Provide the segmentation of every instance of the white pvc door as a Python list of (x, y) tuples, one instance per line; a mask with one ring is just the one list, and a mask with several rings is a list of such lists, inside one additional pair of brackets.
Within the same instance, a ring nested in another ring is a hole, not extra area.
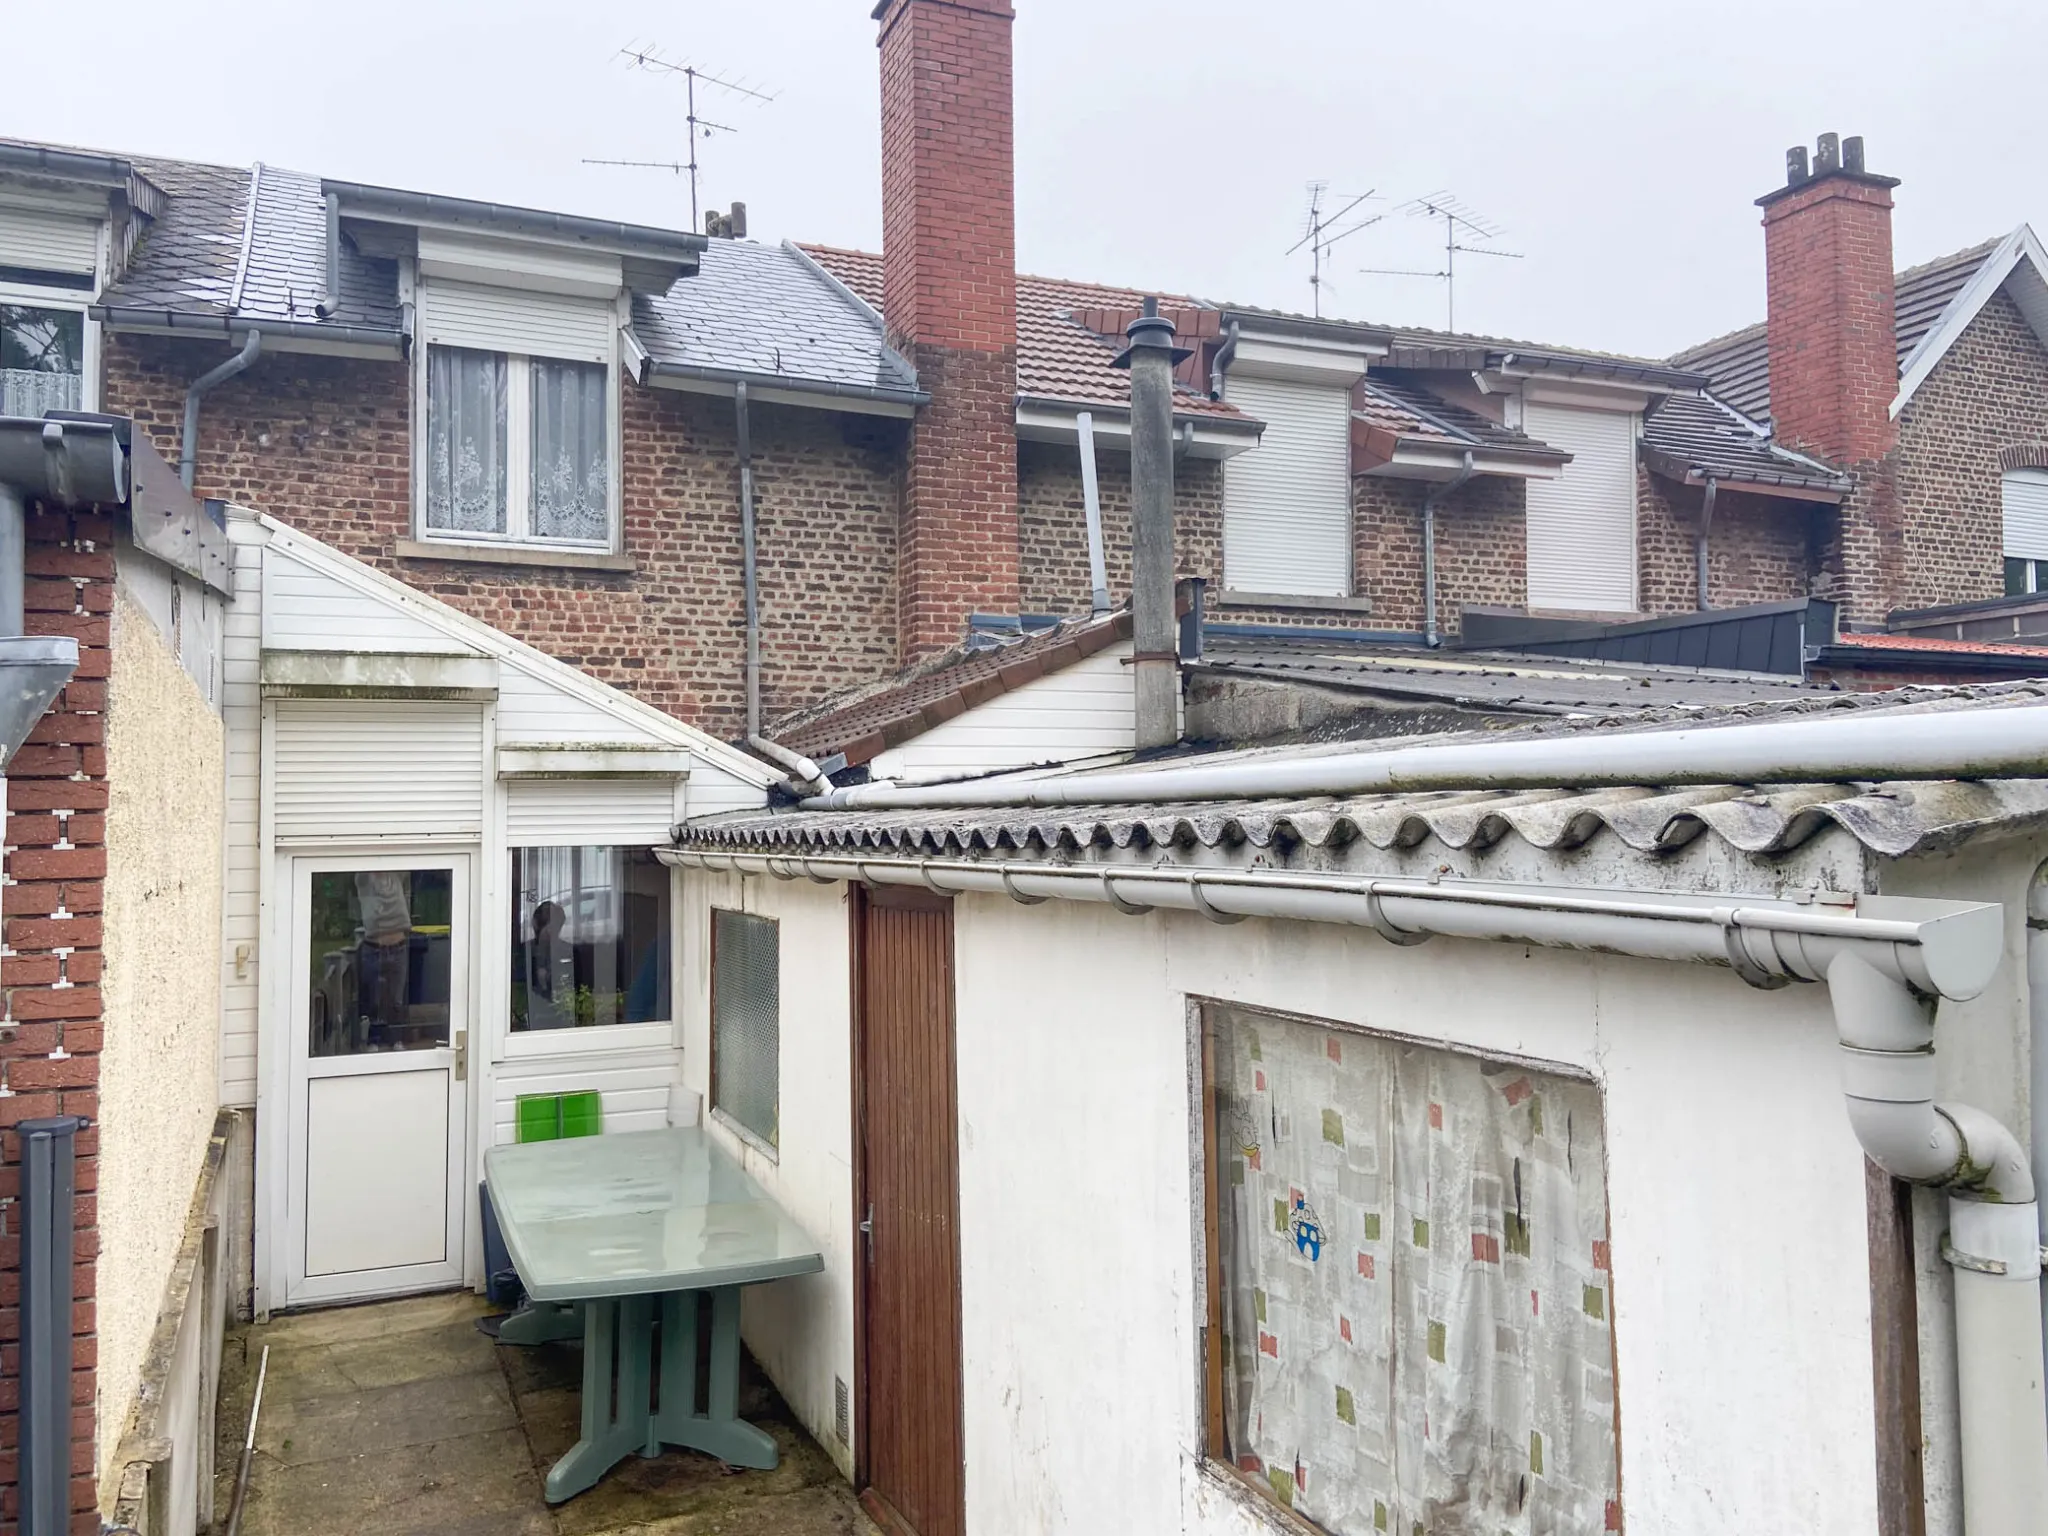
[(463, 1280), (470, 971), (469, 857), (463, 854), (295, 857), (291, 862), (290, 1088), (286, 1304), (352, 1300), (460, 1284)]

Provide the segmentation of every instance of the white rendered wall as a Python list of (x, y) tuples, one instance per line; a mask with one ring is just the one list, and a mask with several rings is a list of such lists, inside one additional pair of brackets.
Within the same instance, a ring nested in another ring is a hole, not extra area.
[[(684, 936), (678, 964), (685, 979), (684, 1082), (700, 1096), (706, 1125), (819, 1246), (826, 1268), (819, 1274), (748, 1287), (743, 1294), (742, 1332), (748, 1347), (809, 1432), (850, 1478), (851, 1451), (835, 1437), (835, 1380), (853, 1386), (853, 1266), (856, 1261), (852, 1209), (850, 952), (846, 886), (691, 873), (683, 881)], [(710, 1088), (709, 912), (713, 906), (749, 911), (780, 922), (779, 1146), (771, 1154), (737, 1132), (713, 1110)]]

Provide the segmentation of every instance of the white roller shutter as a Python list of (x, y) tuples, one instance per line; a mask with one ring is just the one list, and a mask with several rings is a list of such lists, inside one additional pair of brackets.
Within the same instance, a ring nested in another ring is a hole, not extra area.
[(1225, 586), (1238, 591), (1321, 596), (1347, 595), (1351, 585), (1350, 488), (1350, 394), (1345, 388), (1232, 375), (1227, 386), (1228, 402), (1267, 424), (1258, 447), (1229, 460), (1225, 467)]
[(421, 283), (420, 330), (428, 343), (519, 355), (609, 363), (617, 324), (616, 307), (612, 302), (514, 289), (432, 280)]
[(0, 205), (0, 266), (87, 275), (96, 273), (98, 221), (94, 218), (15, 205)]
[(1528, 435), (1574, 455), (1557, 479), (1527, 481), (1527, 604), (1531, 608), (1630, 613), (1637, 607), (1635, 416), (1627, 413), (1532, 402), (1525, 405), (1523, 424)]
[(676, 819), (674, 778), (515, 781), (507, 785), (506, 838), (508, 846), (617, 846), (648, 847), (669, 842)]
[(358, 837), (375, 840), (482, 834), (485, 761), (481, 706), (450, 703), (372, 700), (368, 701), (282, 701), (276, 705), (273, 769), (274, 826), (277, 837)]
[(2006, 558), (2029, 560), (2048, 560), (2048, 471), (2031, 469), (2005, 472), (2002, 483), (2004, 524), (2003, 551)]

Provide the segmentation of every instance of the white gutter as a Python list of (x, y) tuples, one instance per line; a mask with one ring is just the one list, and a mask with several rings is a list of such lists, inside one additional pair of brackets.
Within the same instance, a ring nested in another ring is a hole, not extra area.
[(2000, 905), (1864, 896), (1848, 911), (1792, 902), (1204, 867), (1051, 865), (1029, 860), (926, 859), (848, 854), (783, 856), (673, 847), (656, 850), (663, 862), (682, 868), (800, 879), (922, 886), (942, 894), (1000, 893), (1026, 905), (1056, 899), (1107, 903), (1132, 916), (1163, 908), (1195, 911), (1220, 924), (1255, 917), (1368, 926), (1401, 946), (1441, 935), (1727, 965), (1756, 987), (1774, 988), (1793, 980), (1826, 982), (1838, 1025), (1849, 1120), (1867, 1156), (1895, 1177), (1949, 1191), (1950, 1233), (1942, 1249), (1954, 1272), (1965, 1536), (2010, 1536), (2039, 1531), (2048, 1503), (2048, 1410), (2044, 1410), (2041, 1254), (2033, 1178), (2018, 1140), (1980, 1109), (1934, 1102), (1936, 1000), (1972, 998), (1991, 982), (2003, 955), (2004, 915)]
[(928, 786), (872, 785), (849, 788), (804, 802), (805, 809), (893, 809), (1167, 803), (1192, 800), (1285, 799), (1479, 787), (1496, 789), (1787, 782), (2019, 777), (2048, 775), (2048, 705), (1972, 709), (1908, 718), (1873, 715), (1506, 742), (1454, 743), (1173, 765), (1102, 773), (1003, 777)]

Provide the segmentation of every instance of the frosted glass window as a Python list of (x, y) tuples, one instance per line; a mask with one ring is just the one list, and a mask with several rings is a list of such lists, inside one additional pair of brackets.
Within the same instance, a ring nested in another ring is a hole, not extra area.
[(770, 1147), (779, 1145), (779, 925), (772, 920), (736, 911), (715, 908), (712, 914), (712, 1105)]

